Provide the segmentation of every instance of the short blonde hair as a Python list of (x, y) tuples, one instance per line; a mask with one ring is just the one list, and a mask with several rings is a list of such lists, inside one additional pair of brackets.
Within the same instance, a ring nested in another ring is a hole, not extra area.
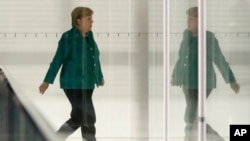
[(85, 17), (93, 15), (94, 11), (93, 13), (93, 10), (87, 7), (76, 7), (76, 9), (75, 7), (71, 13), (72, 21), (72, 26), (76, 27), (77, 25), (78, 27), (78, 23), (77, 20), (83, 18), (81, 17)]
[(193, 7), (189, 8), (186, 12), (187, 15), (190, 16), (197, 17), (198, 19), (198, 7)]

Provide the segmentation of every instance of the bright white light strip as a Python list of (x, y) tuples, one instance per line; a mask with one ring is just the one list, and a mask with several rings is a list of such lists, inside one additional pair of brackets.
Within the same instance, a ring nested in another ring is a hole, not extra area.
[[(129, 121), (128, 124), (129, 122), (128, 128), (129, 126), (129, 139), (130, 139), (132, 135), (131, 136), (132, 123), (131, 116), (132, 118), (131, 112), (132, 106), (131, 108), (132, 101), (131, 103), (132, 99), (131, 94), (132, 96), (131, 84), (133, 76), (131, 76), (132, 72), (131, 69), (132, 69), (131, 65), (132, 66), (131, 54), (132, 50), (131, 37), (129, 37), (128, 42), (128, 51), (129, 53), (128, 60), (129, 58), (128, 63), (128, 71), (129, 77), (128, 75), (129, 79), (128, 77), (129, 82), (128, 91), (129, 94), (128, 95), (129, 102), (128, 107), (128, 111), (129, 115), (128, 117)], [(128, 5), (128, 11), (129, 17), (128, 21), (129, 27), (128, 25), (129, 29), (129, 33), (131, 33), (132, 29), (131, 28), (132, 22), (131, 18), (132, 19), (131, 13), (132, 9), (131, 10), (132, 4), (131, 0), (129, 0), (128, 3), (129, 7)]]
[(206, 141), (206, 0), (198, 0), (198, 5), (199, 9), (198, 13), (199, 17), (198, 16), (199, 22), (198, 43), (198, 70), (199, 68), (198, 81), (199, 83), (198, 88), (199, 92), (198, 93), (199, 97), (198, 98), (198, 140), (201, 141)]
[(167, 141), (168, 139), (168, 124), (168, 119), (169, 95), (169, 75), (169, 60), (170, 56), (169, 49), (169, 32), (170, 34), (169, 27), (169, 6), (169, 0), (163, 0), (163, 107), (163, 135), (164, 141)]

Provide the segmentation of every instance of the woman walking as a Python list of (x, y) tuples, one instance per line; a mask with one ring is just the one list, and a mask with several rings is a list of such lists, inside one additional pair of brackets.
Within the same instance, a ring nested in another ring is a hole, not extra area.
[(80, 127), (83, 138), (89, 141), (96, 141), (95, 135), (96, 131), (95, 125), (96, 119), (95, 111), (92, 100), (92, 96), (95, 86), (104, 86), (104, 81), (99, 58), (99, 51), (91, 30), (92, 26), (93, 20), (92, 21), (93, 10), (87, 7), (77, 7), (71, 12), (72, 22), (72, 28), (68, 31), (64, 32), (59, 42), (57, 50), (48, 70), (43, 82), (39, 88), (41, 95), (45, 92), (49, 86), (49, 84), (53, 84), (55, 78), (60, 68), (61, 68), (60, 77), (60, 86), (64, 91), (70, 103), (72, 108), (70, 118), (62, 125), (58, 131), (58, 133), (64, 133), (62, 134), (65, 139)]

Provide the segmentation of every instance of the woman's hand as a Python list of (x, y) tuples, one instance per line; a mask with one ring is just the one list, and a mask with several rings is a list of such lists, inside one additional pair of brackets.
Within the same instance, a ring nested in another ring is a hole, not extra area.
[(105, 82), (105, 80), (103, 78), (102, 81), (101, 86), (104, 86)]
[(236, 82), (234, 82), (230, 84), (231, 87), (237, 95), (238, 91), (239, 93), (240, 88), (239, 84)]
[(44, 93), (47, 89), (49, 87), (49, 83), (44, 82), (40, 85), (39, 90), (42, 95), (43, 93), (44, 95)]
[(175, 78), (171, 77), (170, 83), (173, 87), (174, 85), (175, 81), (174, 83), (174, 79)]

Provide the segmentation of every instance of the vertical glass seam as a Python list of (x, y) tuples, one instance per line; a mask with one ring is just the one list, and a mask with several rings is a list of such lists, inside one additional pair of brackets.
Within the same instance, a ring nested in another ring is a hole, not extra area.
[(168, 69), (170, 65), (169, 64), (170, 53), (169, 52), (169, 15), (169, 0), (163, 0), (163, 124), (163, 140), (166, 141), (168, 140), (168, 113), (169, 97), (169, 69)]
[(198, 3), (199, 10), (198, 13), (198, 24), (199, 28), (198, 33), (199, 38), (198, 39), (198, 83), (198, 127), (198, 140), (201, 141), (206, 141), (206, 0), (199, 0)]
[[(132, 128), (131, 125), (132, 123), (130, 122), (132, 122), (130, 118), (131, 116), (131, 109), (132, 99), (131, 94), (132, 96), (131, 90), (132, 92), (131, 87), (131, 77), (132, 79), (131, 72), (132, 72), (131, 69), (132, 61), (131, 56), (132, 58), (131, 54), (132, 50), (131, 36), (129, 36), (128, 39), (128, 67), (129, 65), (128, 70), (129, 75), (128, 78), (129, 76), (128, 81), (128, 100), (129, 98), (128, 107), (128, 111), (129, 115), (128, 113), (129, 117), (128, 115), (129, 122), (129, 140), (131, 137), (131, 131), (130, 129)], [(128, 34), (131, 33), (131, 23), (132, 21), (131, 10), (132, 12), (131, 8), (131, 4), (132, 6), (131, 0), (128, 0), (128, 6), (129, 4), (128, 11), (129, 17), (128, 22), (129, 26), (128, 24)]]

